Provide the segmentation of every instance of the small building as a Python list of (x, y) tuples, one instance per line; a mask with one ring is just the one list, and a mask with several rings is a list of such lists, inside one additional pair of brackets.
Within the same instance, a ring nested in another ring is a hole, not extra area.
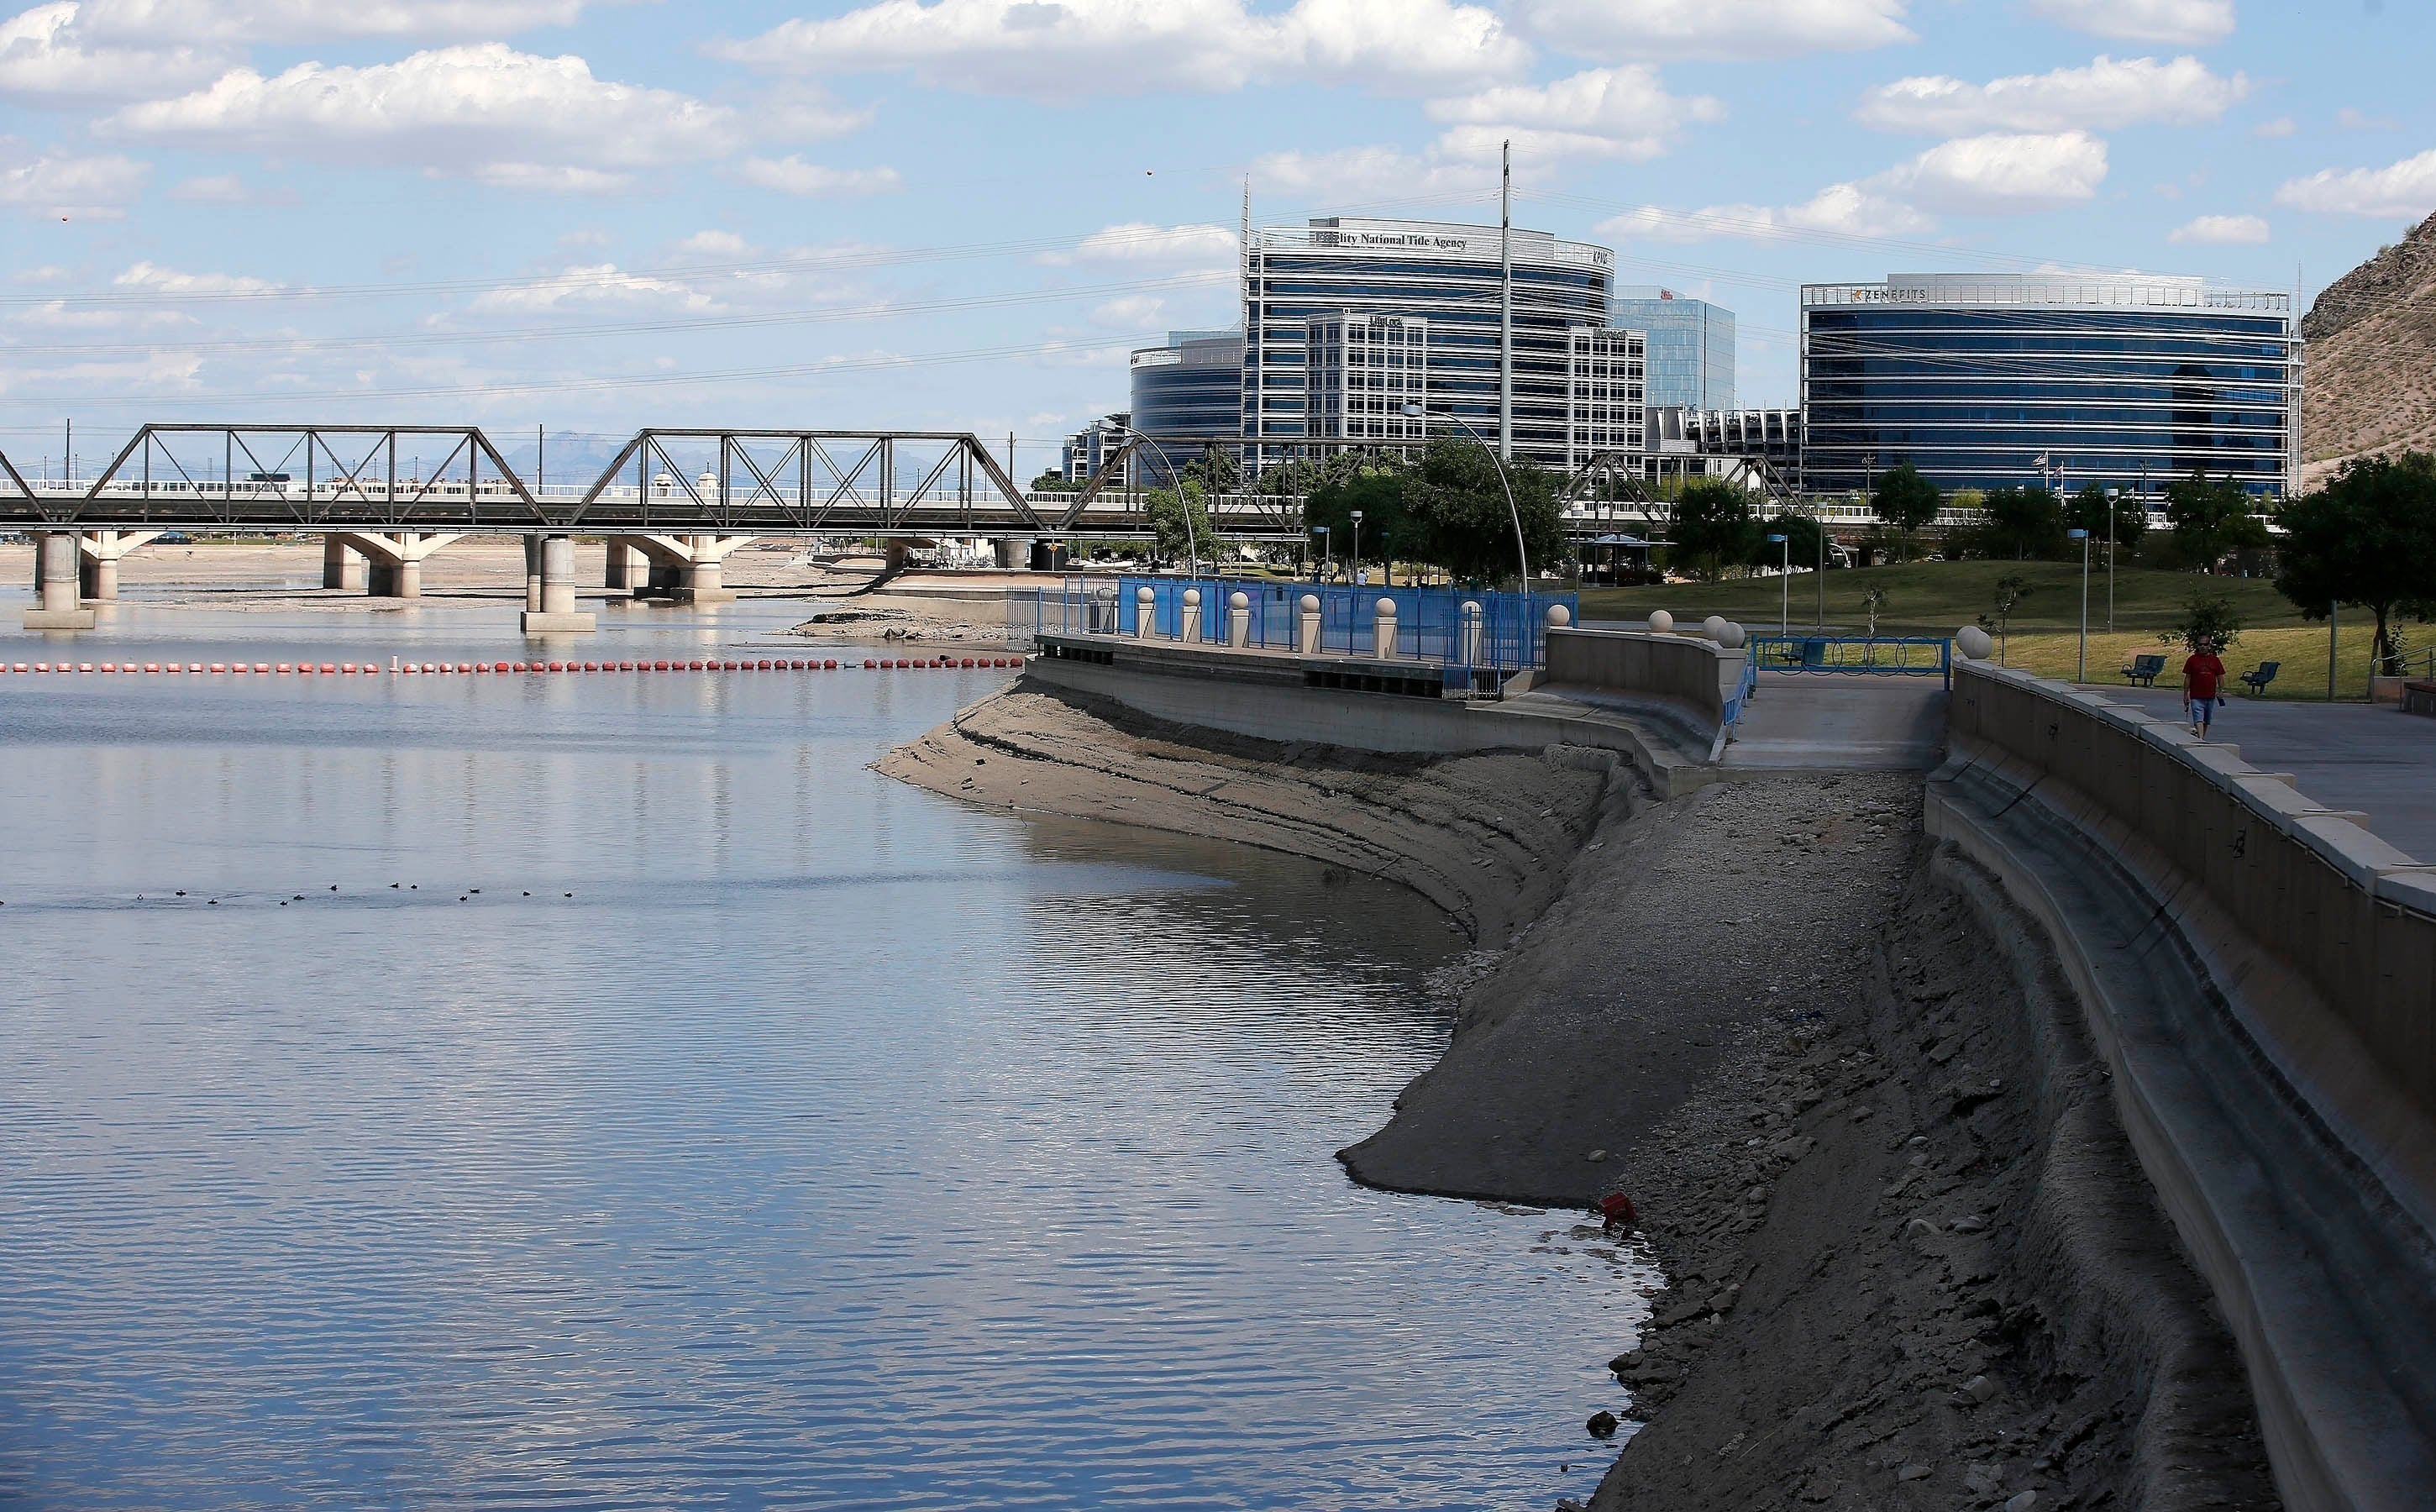
[(1657, 286), (1627, 286), (1616, 288), (1610, 306), (1610, 324), (1644, 331), (1646, 340), (1647, 405), (1699, 410), (1731, 409), (1736, 407), (1736, 316), (1730, 309)]
[(1646, 335), (1639, 330), (1576, 326), (1568, 331), (1565, 390), (1567, 397), (1564, 468), (1573, 472), (1601, 456), (1628, 459), (1625, 465), (1635, 468), (1646, 448)]
[[(1073, 434), (1063, 445), (1062, 471), (1070, 482), (1082, 482), (1096, 473), (1107, 459), (1124, 445), (1132, 420), (1130, 412), (1117, 412), (1108, 415)], [(1126, 472), (1133, 471), (1129, 461)]]

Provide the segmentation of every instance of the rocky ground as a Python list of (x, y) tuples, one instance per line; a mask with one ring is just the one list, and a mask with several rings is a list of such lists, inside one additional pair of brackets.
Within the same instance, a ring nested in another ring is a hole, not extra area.
[[(2275, 1506), (2238, 1357), (2125, 1145), (2100, 1067), (2044, 941), (1968, 862), (1933, 854), (1919, 830), (1920, 779), (1905, 773), (1719, 784), (1665, 804), (1601, 756), (1563, 750), (1431, 760), (1266, 744), (1168, 726), (1019, 683), (883, 760), (879, 770), (971, 801), (1237, 839), (1403, 882), (1439, 905), (1483, 946), (1434, 987), (1460, 997), (1459, 1025), (1442, 1061), (1407, 1088), (1381, 1133), (1340, 1154), (1353, 1175), (1383, 1187), (1557, 1206), (1626, 1191), (1668, 1280), (1639, 1337), (1586, 1341), (1635, 1394), (1630, 1439), (1592, 1503), (1599, 1509)], [(1612, 1247), (1611, 1237), (1580, 1225), (1548, 1242)]]

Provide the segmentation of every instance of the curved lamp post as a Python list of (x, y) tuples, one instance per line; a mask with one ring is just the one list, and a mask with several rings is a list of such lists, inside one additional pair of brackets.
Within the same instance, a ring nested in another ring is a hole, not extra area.
[(1112, 427), (1140, 441), (1145, 448), (1155, 454), (1167, 471), (1177, 495), (1179, 511), (1183, 517), (1188, 537), (1188, 574), (1194, 579), (1198, 578), (1197, 554), (1197, 539), (1191, 517), (1190, 505), (1179, 477), (1163, 449), (1145, 434), (1131, 426)]
[(1529, 619), (1530, 576), (1524, 536), (1507, 476), (1495, 447), (1489, 445), (1477, 430), (1451, 411), (1430, 412), (1418, 403), (1409, 403), (1401, 408), (1406, 418), (1424, 419), (1434, 418), (1446, 420), (1458, 426), (1488, 453), (1505, 496), (1514, 529), (1520, 566), (1526, 625)]

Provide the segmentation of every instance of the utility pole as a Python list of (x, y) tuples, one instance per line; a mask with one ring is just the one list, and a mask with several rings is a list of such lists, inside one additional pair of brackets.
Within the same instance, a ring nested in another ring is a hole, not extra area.
[[(1512, 430), (1512, 308), (1513, 282), (1510, 235), (1511, 168), (1510, 139), (1502, 144), (1501, 207), (1501, 284), (1499, 453), (1501, 461), (1511, 461)], [(1527, 580), (1522, 590), (1528, 595)]]
[(536, 457), (534, 485), (537, 497), (544, 483), (546, 476), (545, 456), (545, 443), (546, 440), (544, 426), (537, 423), (536, 429)]

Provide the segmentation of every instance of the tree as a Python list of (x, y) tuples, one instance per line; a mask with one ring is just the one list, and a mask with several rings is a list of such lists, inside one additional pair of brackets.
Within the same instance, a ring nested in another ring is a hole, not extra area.
[(1181, 504), (1174, 489), (1153, 489), (1144, 495), (1144, 505), (1154, 532), (1156, 549), (1164, 558), (1194, 556), (1205, 562), (1214, 562), (1215, 538), (1211, 530), (1205, 495), (1198, 483), (1189, 479), (1184, 481)]
[(2139, 499), (2128, 491), (2115, 490), (2112, 497), (2107, 486), (2094, 481), (2083, 486), (2066, 506), (2065, 516), (2069, 527), (2087, 530), (2093, 545), (2102, 547), (2109, 539), (2110, 515), (2113, 526), (2112, 540), (2122, 548), (2135, 547), (2148, 529), (2147, 513)]
[[(1496, 460), (1487, 447), (1468, 439), (1443, 435), (1431, 439), (1405, 482), (1403, 501), (1412, 539), (1406, 549), (1416, 558), (1443, 567), (1454, 579), (1478, 582), (1493, 582), (1518, 570), (1516, 532), (1518, 518), (1523, 543), (1536, 568), (1552, 565), (1571, 556), (1558, 499), (1559, 479), (1551, 472), (1527, 463), (1507, 461), (1502, 485)], [(1507, 485), (1511, 484), (1512, 509), (1508, 509)]]
[[(1747, 560), (1748, 565), (1773, 568), (1788, 565), (1798, 567), (1814, 568), (1821, 564), (1821, 541), (1818, 524), (1808, 515), (1780, 514), (1765, 520), (1754, 533), (1755, 546)], [(1772, 544), (1766, 541), (1765, 536), (1771, 533), (1788, 536), (1786, 543)]]
[(2271, 539), (2263, 524), (2253, 515), (2254, 500), (2230, 478), (2211, 480), (2196, 469), (2190, 478), (2169, 485), (2166, 491), (2166, 513), (2174, 533), (2176, 553), (2185, 564), (2200, 570), (2213, 572), (2224, 557), (2236, 550), (2264, 548)]
[(1399, 552), (1413, 557), (1416, 534), (1407, 505), (1408, 474), (1389, 463), (1374, 461), (1372, 467), (1331, 478), (1323, 477), (1305, 500), (1304, 518), (1307, 530), (1327, 528), (1327, 546), (1322, 551), (1353, 565), (1357, 541), (1350, 515), (1357, 509), (1363, 515), (1358, 543), (1361, 561), (1391, 563)]
[(2309, 618), (2323, 618), (2338, 600), (2368, 608), (2375, 617), (2372, 654), (2374, 668), (2389, 675), (2400, 672), (2400, 649), (2393, 620), (2398, 613), (2436, 617), (2436, 457), (2409, 451), (2399, 458), (2373, 457), (2347, 461), (2324, 489), (2288, 502), (2278, 515), (2285, 531), (2280, 547), (2277, 588)]
[(2196, 653), (2203, 641), (2221, 652), (2231, 648), (2239, 636), (2242, 626), (2231, 597), (2202, 591), (2195, 593), (2184, 603), (2182, 617), (2168, 629), (2168, 639)]
[(1991, 490), (1984, 496), (1982, 521), (1973, 533), (1973, 546), (1990, 558), (2023, 560), (2060, 555), (2064, 546), (2064, 517), (2062, 504), (2053, 493), (2043, 487), (2006, 487)]
[(1695, 478), (1683, 488), (1675, 507), (1669, 555), (1675, 565), (1710, 582), (1720, 579), (1725, 564), (1746, 562), (1760, 534), (1754, 516), (1751, 495), (1739, 486), (1721, 478)]
[(1028, 493), (1079, 493), (1081, 484), (1069, 478), (1062, 470), (1051, 469), (1043, 472), (1030, 483)]
[(1994, 633), (1998, 639), (2000, 667), (2005, 664), (2005, 650), (2010, 614), (2033, 590), (2027, 579), (2017, 574), (2010, 574), (1999, 579), (1995, 585), (1992, 613), (1977, 617), (1981, 627)]
[(1890, 591), (1883, 585), (1868, 588), (1861, 597), (1861, 601), (1868, 617), (1868, 635), (1875, 639), (1879, 615), (1889, 603), (1891, 597)]
[(1908, 557), (1913, 534), (1934, 522), (1944, 501), (1937, 485), (1905, 461), (1878, 478), (1874, 495), (1875, 507), (1882, 520), (1894, 528), (1902, 555)]

